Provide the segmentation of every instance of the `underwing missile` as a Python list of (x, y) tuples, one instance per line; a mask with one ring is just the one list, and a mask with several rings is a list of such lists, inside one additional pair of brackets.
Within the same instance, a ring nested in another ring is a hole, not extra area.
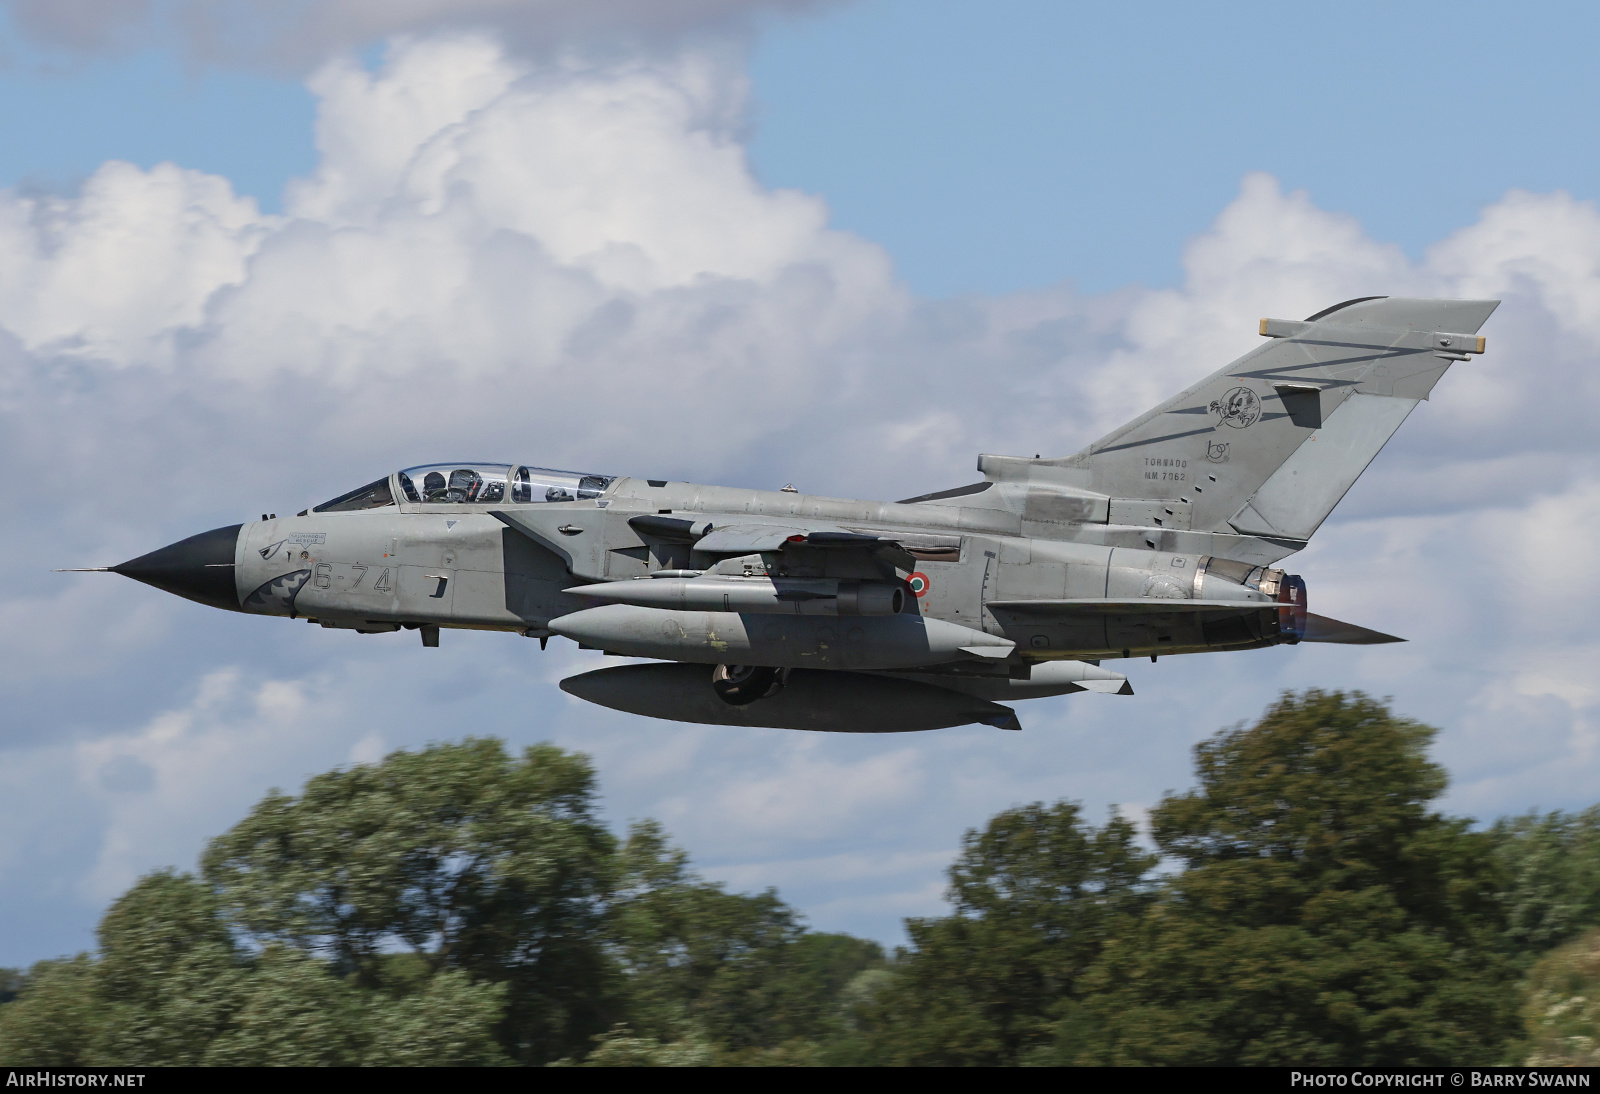
[(890, 616), (902, 613), (906, 598), (904, 590), (885, 582), (842, 581), (835, 579), (772, 579), (764, 577), (699, 577), (690, 579), (676, 578), (638, 579), (595, 584), (567, 589), (568, 593), (610, 603), (677, 610), (827, 616)]
[[(1118, 695), (1134, 695), (1133, 690), (1125, 675), (1078, 660), (1061, 660), (1033, 664), (1027, 677), (938, 675), (929, 679), (940, 686), (992, 701), (1011, 701), (1069, 694), (1086, 691)], [(910, 678), (917, 679), (919, 674), (911, 674)]]

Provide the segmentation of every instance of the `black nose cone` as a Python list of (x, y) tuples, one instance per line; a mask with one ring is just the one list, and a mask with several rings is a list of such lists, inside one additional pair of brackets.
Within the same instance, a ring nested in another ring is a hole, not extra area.
[(115, 572), (163, 590), (210, 606), (231, 610), (241, 610), (235, 583), (235, 550), (241, 526), (237, 524), (196, 535), (111, 568)]

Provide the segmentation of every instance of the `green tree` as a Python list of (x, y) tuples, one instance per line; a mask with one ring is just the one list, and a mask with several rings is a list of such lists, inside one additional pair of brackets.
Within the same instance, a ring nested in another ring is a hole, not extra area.
[(1039, 803), (1001, 813), (981, 832), (967, 832), (961, 854), (950, 872), (954, 916), (906, 921), (912, 944), (895, 965), (893, 979), (876, 984), (856, 1010), (865, 1026), (865, 1049), (878, 1063), (1010, 1065), (1053, 1043), (1064, 1010), (1074, 1007), (1084, 975), (1109, 940), (1126, 931), (1149, 899), (1146, 877), (1156, 860), (1138, 846), (1133, 825), (1116, 815), (1101, 829), (1084, 822), (1077, 804), (1063, 801), (1049, 807)]
[(83, 955), (70, 961), (42, 963), (33, 970), (18, 1000), (0, 1011), (0, 1061), (13, 1064), (45, 1064), (179, 1066), (200, 1064), (212, 1039), (228, 1025), (246, 970), (208, 889), (190, 877), (163, 871), (143, 878), (113, 904), (99, 924), (99, 960)]
[(785, 979), (781, 994), (785, 1001), (787, 1031), (791, 1038), (825, 1039), (834, 1036), (850, 1025), (848, 993), (862, 978), (886, 974), (887, 961), (882, 947), (878, 943), (839, 933), (808, 932), (795, 939), (785, 967)]
[(756, 895), (732, 894), (692, 873), (683, 851), (670, 847), (658, 824), (647, 822), (633, 826), (622, 853), (622, 886), (612, 901), (611, 931), (628, 1002), (629, 1030), (608, 1036), (606, 1052), (635, 1051), (648, 1042), (670, 1045), (685, 1039), (706, 1039), (730, 1051), (772, 1048), (790, 1041), (820, 1038), (834, 1030), (838, 996), (852, 977), (863, 969), (883, 961), (881, 947), (859, 939), (805, 933), (794, 912), (771, 891)]
[(254, 963), (252, 974), (237, 993), (236, 1006), (220, 1035), (208, 1040), (202, 1062), (209, 1066), (348, 1066), (361, 1062), (371, 1001), (351, 981), (332, 976), (324, 963), (298, 950), (272, 946)]
[(106, 1009), (96, 993), (96, 966), (87, 953), (74, 958), (39, 962), (32, 967), (19, 985), (17, 999), (0, 1007), (0, 1066), (86, 1066), (94, 1063), (89, 1049), (103, 1025)]
[(1526, 1066), (1600, 1066), (1600, 930), (1590, 930), (1580, 938), (1549, 952), (1535, 963), (1528, 974), (1523, 1012), (1528, 1044)]
[(1160, 900), (1127, 936), (1109, 943), (1092, 975), (1089, 1007), (1061, 1032), (1057, 1058), (1109, 1063), (1396, 1065), (1497, 1062), (1517, 1035), (1515, 973), (1501, 946), (1504, 926), (1492, 837), (1428, 809), (1445, 787), (1445, 774), (1425, 756), (1435, 732), (1362, 695), (1313, 691), (1283, 697), (1256, 725), (1220, 733), (1196, 748), (1199, 788), (1168, 797), (1152, 813), (1153, 836), (1162, 853), (1185, 868), (1166, 880)]
[(30, 1064), (455, 1065), (582, 1060), (593, 1051), (604, 1061), (801, 1063), (821, 1060), (818, 1043), (840, 1029), (840, 997), (863, 971), (884, 964), (880, 947), (860, 939), (808, 933), (775, 893), (733, 894), (696, 876), (654, 823), (637, 825), (621, 848), (595, 817), (593, 772), (584, 758), (541, 745), (514, 759), (495, 741), (467, 740), (315, 777), (298, 797), (274, 792), (206, 850), (202, 879), (166, 871), (141, 879), (102, 918), (98, 956), (42, 964), (5, 982), (17, 998), (0, 1006), (0, 1062)]
[(235, 1007), (247, 971), (210, 890), (189, 875), (161, 872), (143, 878), (113, 904), (98, 928), (100, 958), (96, 970), (95, 994), (106, 1007), (104, 1022), (90, 1049), (92, 1059), (103, 1065), (190, 1066), (201, 1062), (212, 1039), (222, 1031)]
[(433, 974), (456, 968), (481, 981), (507, 985), (499, 1043), (516, 1060), (534, 1064), (582, 1050), (590, 1038), (608, 1029), (620, 1003), (608, 995), (611, 983), (604, 933), (605, 901), (614, 883), (615, 842), (594, 814), (594, 774), (586, 759), (547, 745), (529, 747), (520, 759), (509, 757), (498, 740), (469, 739), (313, 777), (298, 798), (272, 794), (231, 831), (213, 841), (202, 859), (205, 878), (214, 886), (231, 921), (256, 941), (323, 955), (358, 988), (382, 990), (396, 966), (388, 951), (403, 945)]
[(593, 1050), (579, 1067), (696, 1067), (713, 1066), (718, 1062), (715, 1046), (697, 1036), (690, 1036), (664, 1043), (654, 1038), (638, 1036), (625, 1027), (618, 1027), (598, 1039)]
[(0, 968), (0, 1005), (13, 1001), (20, 993), (26, 981), (26, 975), (22, 970), (11, 968)]
[(386, 1003), (370, 1021), (375, 1033), (365, 1052), (362, 1063), (377, 1066), (495, 1066), (512, 1063), (492, 1036), (502, 1014), (509, 984), (476, 982), (461, 970), (445, 970), (432, 976), (420, 992)]
[(1600, 924), (1600, 805), (1572, 815), (1558, 811), (1543, 815), (1536, 812), (1500, 820), (1489, 830), (1496, 844), (1496, 857), (1506, 878), (1502, 899), (1507, 919), (1507, 935), (1512, 947), (1530, 958), (1575, 937), (1580, 931)]

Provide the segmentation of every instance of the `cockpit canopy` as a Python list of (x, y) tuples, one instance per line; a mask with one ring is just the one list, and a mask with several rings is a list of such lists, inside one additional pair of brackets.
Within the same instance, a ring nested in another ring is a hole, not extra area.
[[(394, 476), (404, 501), (428, 504), (522, 504), (584, 500), (600, 497), (615, 477), (517, 465), (478, 463), (448, 463), (407, 468)], [(390, 479), (386, 477), (314, 507), (311, 512), (344, 512), (383, 507), (397, 503)]]
[(490, 464), (465, 465), (459, 464), (438, 464), (409, 468), (398, 473), (398, 483), (406, 500), (416, 502), (457, 504), (502, 502), (506, 500), (507, 480), (512, 469), (510, 465)]

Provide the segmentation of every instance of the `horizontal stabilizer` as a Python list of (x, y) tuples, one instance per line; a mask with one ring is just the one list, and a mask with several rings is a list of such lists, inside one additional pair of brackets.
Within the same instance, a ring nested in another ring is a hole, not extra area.
[(1307, 612), (1305, 632), (1300, 641), (1345, 644), (1380, 644), (1402, 642), (1407, 640)]
[(1038, 615), (1058, 616), (1081, 615), (1162, 614), (1225, 611), (1244, 612), (1278, 608), (1283, 606), (1273, 601), (1199, 600), (1153, 598), (1095, 598), (1091, 599), (1048, 599), (997, 601), (987, 601), (986, 606), (991, 609)]

